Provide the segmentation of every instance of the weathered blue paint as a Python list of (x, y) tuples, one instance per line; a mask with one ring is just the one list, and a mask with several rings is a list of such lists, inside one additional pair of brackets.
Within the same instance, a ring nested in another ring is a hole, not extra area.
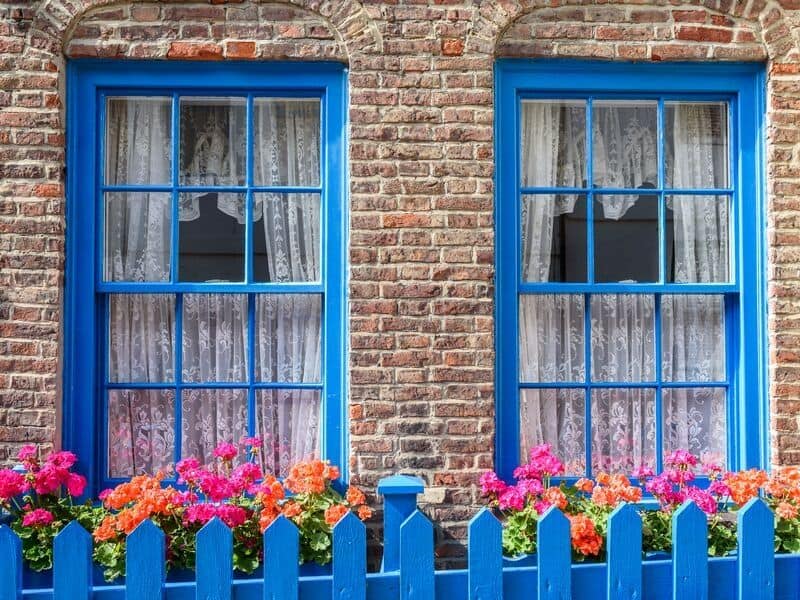
[(539, 600), (568, 600), (571, 596), (571, 556), (570, 525), (569, 521), (557, 507), (551, 507), (538, 523), (537, 532), (538, 548), (537, 546)]
[(417, 510), (402, 524), (400, 535), (400, 600), (434, 600), (435, 588), (433, 538), (433, 525), (421, 511)]
[(380, 480), (376, 492), (384, 498), (384, 541), (382, 565), (382, 571), (393, 571), (399, 569), (400, 559), (400, 530), (403, 523), (417, 509), (417, 496), (424, 492), (424, 482), (419, 477), (404, 475), (394, 475)]
[(489, 509), (483, 507), (470, 521), (468, 531), (468, 594), (469, 600), (502, 600), (503, 596), (502, 533), (502, 525)]
[(298, 600), (298, 561), (294, 558), (299, 556), (299, 533), (296, 526), (286, 516), (281, 515), (271, 523), (264, 533), (264, 587), (263, 600)]
[(60, 600), (88, 600), (91, 596), (93, 567), (92, 562), (92, 556), (93, 544), (91, 535), (77, 521), (73, 521), (57, 534), (54, 541), (54, 563), (53, 576), (54, 596)]
[(196, 600), (230, 600), (232, 591), (233, 559), (233, 539), (231, 531), (218, 517), (214, 517), (197, 534), (196, 578), (197, 584)]
[(738, 543), (739, 547), (738, 576), (739, 600), (771, 600), (775, 593), (775, 564), (773, 552), (774, 536), (774, 515), (762, 499), (754, 498), (738, 513)]

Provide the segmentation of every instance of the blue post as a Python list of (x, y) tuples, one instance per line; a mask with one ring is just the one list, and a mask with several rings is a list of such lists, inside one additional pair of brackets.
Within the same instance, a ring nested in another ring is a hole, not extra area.
[(773, 600), (775, 593), (774, 520), (773, 513), (762, 499), (754, 498), (747, 503), (737, 516), (738, 558), (738, 600)]
[(298, 581), (299, 533), (294, 523), (281, 514), (277, 519), (270, 524), (263, 534), (264, 548), (264, 587), (263, 600), (298, 600)]
[(708, 558), (707, 517), (692, 501), (686, 501), (672, 516), (672, 526), (673, 546), (672, 550), (673, 570), (673, 600), (707, 600), (709, 595), (708, 576)]
[(380, 480), (377, 489), (378, 493), (384, 497), (384, 550), (381, 570), (384, 572), (395, 571), (400, 568), (400, 528), (405, 521), (417, 508), (417, 496), (424, 491), (424, 482), (418, 477), (403, 475), (394, 475)]
[(334, 600), (366, 600), (366, 530), (364, 525), (352, 512), (348, 512), (333, 528), (333, 568), (332, 583)]
[(127, 539), (126, 558), (126, 587), (125, 596), (126, 600), (156, 600), (162, 598), (163, 588), (165, 577), (165, 537), (162, 531), (150, 520), (145, 520), (137, 526)]
[(196, 535), (197, 552), (196, 557), (196, 600), (230, 600), (232, 595), (231, 591), (233, 567), (232, 563), (233, 539), (231, 531), (218, 517), (214, 517)]

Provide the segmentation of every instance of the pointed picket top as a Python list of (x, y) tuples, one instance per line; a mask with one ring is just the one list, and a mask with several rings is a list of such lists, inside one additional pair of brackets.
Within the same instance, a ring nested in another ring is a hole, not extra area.
[(555, 506), (551, 506), (537, 524), (537, 540), (538, 580), (539, 600), (565, 600), (571, 598), (571, 556), (570, 523), (567, 517)]
[(0, 525), (0, 600), (14, 600), (22, 597), (22, 546), (20, 538), (7, 525)]
[(503, 596), (502, 528), (501, 522), (492, 514), (490, 509), (484, 507), (470, 520), (468, 528), (468, 588), (469, 600), (502, 600)]
[(435, 595), (434, 556), (433, 544), (434, 540), (433, 525), (421, 511), (417, 510), (402, 524), (400, 532), (400, 600), (433, 600)]
[(54, 590), (54, 597), (60, 600), (86, 600), (91, 597), (93, 568), (92, 561), (92, 554), (93, 544), (91, 535), (76, 521), (72, 521), (56, 535), (53, 546), (54, 552), (53, 582)]
[(737, 516), (738, 558), (738, 587), (740, 600), (770, 600), (774, 597), (775, 587), (774, 540), (774, 515), (762, 499), (754, 498), (748, 502)]
[(165, 535), (151, 520), (147, 519), (138, 525), (128, 537), (126, 545), (126, 600), (155, 600), (162, 597), (163, 584), (165, 576)]
[(196, 540), (197, 545), (196, 564), (196, 600), (230, 600), (232, 592), (233, 552), (233, 538), (231, 530), (218, 517), (214, 517), (197, 533)]
[(612, 600), (637, 600), (642, 598), (642, 566), (641, 559), (642, 537), (642, 521), (633, 504), (622, 504), (615, 509), (609, 517), (608, 528), (608, 558), (607, 581), (607, 599)]
[(294, 523), (281, 514), (268, 526), (263, 535), (264, 545), (264, 600), (298, 600), (298, 582), (299, 534), (298, 530)]
[(366, 536), (365, 525), (349, 510), (346, 515), (340, 519), (333, 529), (333, 580), (334, 600), (366, 600)]
[(707, 516), (693, 501), (687, 501), (672, 515), (672, 527), (673, 545), (672, 549), (673, 573), (672, 600), (707, 600), (709, 594), (708, 579), (708, 557)]

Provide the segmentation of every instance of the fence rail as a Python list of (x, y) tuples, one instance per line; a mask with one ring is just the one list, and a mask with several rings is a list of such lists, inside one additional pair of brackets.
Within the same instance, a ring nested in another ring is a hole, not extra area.
[[(673, 555), (668, 560), (642, 560), (642, 523), (634, 505), (622, 505), (610, 516), (607, 563), (571, 563), (569, 520), (553, 507), (538, 522), (539, 549), (536, 567), (504, 567), (501, 548), (502, 524), (485, 508), (469, 522), (467, 570), (434, 571), (434, 525), (407, 500), (418, 492), (409, 487), (394, 495), (384, 487), (387, 509), (386, 543), (397, 541), (398, 547), (385, 550), (398, 561), (379, 573), (366, 573), (366, 527), (351, 513), (334, 526), (332, 575), (300, 578), (298, 567), (298, 531), (292, 522), (281, 516), (264, 532), (265, 562), (263, 579), (232, 579), (232, 533), (220, 520), (212, 520), (198, 533), (196, 581), (164, 582), (164, 533), (150, 521), (142, 522), (130, 536), (124, 584), (99, 586), (92, 583), (91, 536), (76, 522), (71, 523), (55, 538), (53, 589), (22, 589), (22, 566), (20, 539), (6, 526), (0, 527), (0, 600), (41, 599), (85, 600), (89, 598), (139, 600), (169, 599), (228, 600), (387, 600), (431, 600), (435, 598), (454, 600), (551, 600), (607, 598), (611, 600), (759, 600), (800, 598), (800, 555), (773, 555), (773, 512), (759, 499), (751, 501), (738, 515), (738, 554), (730, 557), (707, 558), (706, 516), (692, 503), (685, 504), (673, 517)], [(391, 519), (410, 511), (394, 532)], [(403, 508), (388, 516), (399, 504)]]

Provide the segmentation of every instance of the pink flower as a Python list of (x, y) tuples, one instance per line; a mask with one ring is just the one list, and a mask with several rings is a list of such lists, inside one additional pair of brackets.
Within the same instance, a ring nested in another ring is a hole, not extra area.
[(106, 500), (105, 499), (113, 492), (113, 489), (109, 488), (104, 490), (99, 493), (98, 498), (101, 502)]
[(481, 486), (481, 493), (485, 496), (502, 493), (508, 486), (499, 478), (495, 472), (490, 471), (482, 474), (479, 481)]
[(632, 476), (640, 480), (643, 480), (647, 478), (655, 475), (654, 470), (649, 466), (645, 465), (641, 465), (633, 471)]
[(533, 496), (537, 496), (543, 492), (543, 484), (537, 479), (525, 479), (518, 482), (516, 486), (520, 493), (523, 497), (528, 495)]
[(74, 453), (67, 451), (58, 451), (50, 454), (46, 459), (46, 463), (50, 464), (59, 469), (69, 469), (77, 462), (77, 458)]
[(708, 492), (720, 498), (727, 497), (731, 495), (731, 491), (727, 484), (722, 480), (716, 480), (711, 482), (707, 488)]
[(240, 442), (243, 446), (253, 449), (261, 448), (263, 445), (263, 441), (260, 437), (254, 436), (252, 437), (243, 437)]
[(0, 500), (9, 500), (25, 492), (29, 488), (29, 484), (22, 474), (9, 469), (0, 470)]
[(679, 449), (672, 452), (665, 457), (664, 460), (665, 465), (685, 469), (696, 466), (698, 463), (698, 458), (686, 450)]
[(230, 481), (226, 478), (207, 471), (201, 471), (199, 482), (199, 489), (213, 502), (220, 502), (227, 499), (234, 494), (235, 490)]
[(256, 481), (262, 479), (263, 475), (259, 466), (255, 463), (247, 462), (236, 467), (232, 472), (230, 481), (237, 493), (249, 492), (255, 494), (256, 490), (253, 487)]
[(499, 508), (502, 510), (522, 510), (524, 507), (524, 498), (523, 496), (516, 487), (511, 486), (506, 488), (504, 491), (499, 494), (498, 501)]
[(673, 488), (672, 484), (665, 474), (661, 474), (650, 479), (645, 485), (646, 491), (658, 497), (663, 496), (671, 492)]
[(241, 507), (233, 505), (223, 504), (217, 508), (217, 515), (230, 529), (238, 526), (244, 524), (247, 518), (247, 512)]
[(58, 489), (68, 474), (64, 470), (57, 467), (51, 463), (46, 463), (34, 476), (33, 487), (37, 494), (42, 495), (54, 494)]
[(185, 524), (193, 524), (195, 523), (203, 525), (212, 519), (216, 514), (216, 507), (212, 504), (202, 503), (189, 506), (185, 511), (183, 520)]
[(529, 464), (537, 471), (546, 476), (556, 476), (562, 474), (564, 470), (563, 463), (552, 453), (552, 448), (550, 444), (542, 444), (532, 448), (530, 452), (530, 459)]
[(22, 446), (17, 455), (17, 459), (21, 462), (28, 468), (36, 465), (38, 456), (38, 450), (36, 446), (32, 444), (29, 444)]
[(198, 499), (198, 497), (196, 493), (189, 491), (184, 491), (178, 492), (176, 491), (171, 498), (170, 502), (175, 505), (188, 505), (196, 503)]
[(667, 478), (673, 483), (682, 486), (694, 480), (695, 478), (693, 471), (682, 469), (684, 468), (671, 468), (666, 471)]
[(28, 527), (46, 526), (52, 523), (54, 519), (53, 514), (43, 508), (39, 508), (24, 514), (22, 525)]
[(178, 483), (192, 486), (197, 485), (201, 473), (200, 464), (196, 458), (191, 457), (179, 461), (176, 465), (176, 472), (179, 474)]
[(692, 486), (686, 489), (686, 493), (687, 497), (695, 502), (700, 509), (707, 514), (715, 514), (717, 511), (717, 503), (714, 497), (706, 490), (705, 490)]
[(238, 453), (238, 449), (234, 444), (226, 442), (222, 442), (213, 450), (213, 455), (225, 461), (230, 462), (236, 457)]
[(69, 495), (75, 497), (79, 496), (83, 493), (87, 483), (86, 478), (78, 474), (72, 473), (67, 475), (66, 486)]

